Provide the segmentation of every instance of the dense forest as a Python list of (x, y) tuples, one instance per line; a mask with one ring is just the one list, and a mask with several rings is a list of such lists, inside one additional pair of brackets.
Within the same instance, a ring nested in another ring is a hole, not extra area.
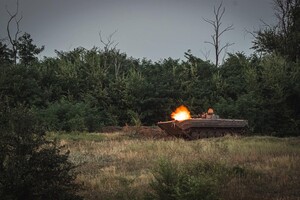
[[(42, 51), (44, 47), (37, 47), (27, 32), (11, 42), (5, 41), (0, 42), (0, 71), (0, 97), (2, 106), (13, 108), (20, 106), (30, 109), (42, 122), (44, 129), (51, 131), (98, 131), (105, 126), (144, 125), (154, 125), (159, 121), (170, 119), (170, 113), (178, 106), (184, 103), (191, 111), (193, 115), (206, 111), (208, 107), (213, 107), (222, 118), (241, 118), (249, 120), (250, 130), (254, 133), (270, 134), (280, 136), (299, 135), (300, 115), (300, 73), (299, 48), (300, 40), (299, 31), (300, 25), (299, 4), (296, 3), (282, 11), (277, 12), (278, 24), (266, 28), (254, 33), (253, 47), (255, 54), (248, 56), (242, 53), (229, 54), (222, 64), (217, 66), (210, 61), (205, 61), (194, 55), (189, 51), (185, 52), (185, 60), (167, 58), (155, 63), (150, 60), (129, 57), (114, 46), (109, 42), (102, 48), (85, 49), (80, 47), (68, 52), (56, 51), (57, 56), (38, 60), (37, 55)], [(288, 15), (283, 14), (288, 11)]]

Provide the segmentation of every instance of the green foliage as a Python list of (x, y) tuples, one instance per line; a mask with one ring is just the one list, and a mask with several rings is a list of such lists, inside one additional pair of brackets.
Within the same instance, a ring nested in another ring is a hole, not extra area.
[(8, 102), (10, 106), (15, 106), (19, 104), (24, 104), (30, 106), (35, 105), (39, 106), (43, 104), (42, 100), (43, 92), (39, 82), (40, 78), (40, 74), (38, 70), (37, 70), (35, 66), (25, 68), (22, 66), (14, 66), (6, 65), (6, 67), (1, 67), (0, 70), (1, 73), (0, 78), (0, 97)]
[(272, 54), (259, 59), (255, 57), (248, 59), (238, 54), (236, 55), (230, 55), (226, 62), (220, 68), (219, 79), (223, 81), (222, 88), (218, 91), (221, 96), (214, 106), (217, 112), (222, 116), (230, 118), (244, 118), (249, 120), (250, 128), (253, 132), (269, 134), (280, 136), (289, 135), (297, 135), (299, 128), (298, 117), (299, 119), (299, 108), (295, 105), (295, 101), (300, 98), (295, 94), (296, 88), (294, 79), (299, 75), (296, 63), (288, 62), (280, 56)]
[(30, 35), (31, 34), (25, 33), (20, 37), (19, 36), (16, 46), (17, 46), (18, 56), (20, 60), (20, 62), (26, 66), (35, 61), (37, 61), (37, 57), (36, 56), (44, 50), (44, 46), (39, 48), (31, 42), (33, 42), (33, 40)]
[(75, 175), (73, 171), (74, 166), (68, 160), (68, 153), (63, 153), (59, 147), (53, 142), (49, 142), (44, 139), (44, 133), (37, 118), (29, 110), (22, 106), (14, 108), (10, 108), (1, 102), (0, 111), (0, 172), (0, 196), (4, 199), (81, 199), (76, 194), (78, 186), (74, 183)]
[(2, 64), (12, 64), (11, 56), (10, 53), (10, 49), (7, 47), (8, 46), (0, 41), (0, 60)]
[[(145, 194), (146, 199), (205, 199), (209, 200), (216, 199), (220, 199), (220, 197), (223, 192), (229, 190), (226, 187), (231, 180), (252, 177), (256, 177), (255, 173), (241, 166), (237, 165), (228, 166), (214, 161), (202, 160), (198, 160), (188, 164), (184, 163), (179, 165), (168, 160), (162, 159), (154, 170), (154, 180), (150, 183), (151, 191)], [(225, 144), (216, 142), (214, 148), (220, 148), (220, 146)]]
[(268, 25), (265, 28), (258, 31), (255, 36), (255, 40), (253, 42), (253, 47), (257, 52), (266, 53), (275, 53), (288, 58), (288, 60), (294, 61), (299, 61), (300, 49), (299, 45), (300, 41), (300, 4), (299, 0), (274, 0), (275, 15), (277, 18), (277, 24), (273, 26)]
[(60, 101), (53, 104), (49, 105), (47, 109), (43, 111), (41, 111), (41, 116), (44, 120), (46, 125), (48, 126), (48, 130), (58, 130), (58, 131), (62, 130), (69, 131), (78, 130), (83, 131), (85, 127), (84, 124), (84, 117), (85, 111), (84, 104), (80, 103), (73, 104), (70, 102), (63, 99), (63, 100)]
[(150, 185), (153, 191), (152, 193), (147, 194), (147, 198), (152, 199), (201, 199), (206, 200), (218, 199), (217, 196), (216, 180), (215, 177), (209, 177), (203, 169), (197, 168), (201, 171), (189, 171), (180, 167), (175, 165), (165, 160), (162, 160), (159, 165), (154, 175), (155, 179)]
[(49, 130), (62, 131), (88, 131), (92, 132), (100, 129), (103, 125), (103, 123), (109, 124), (110, 118), (103, 111), (99, 111), (97, 108), (93, 108), (90, 104), (82, 102), (72, 102), (62, 99), (59, 101), (51, 104), (45, 109), (41, 109), (35, 108), (35, 111), (39, 116), (43, 122), (45, 127)]

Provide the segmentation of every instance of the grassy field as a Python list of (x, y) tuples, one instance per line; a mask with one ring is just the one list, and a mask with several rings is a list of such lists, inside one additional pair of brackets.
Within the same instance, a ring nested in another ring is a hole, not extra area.
[(195, 197), (199, 191), (209, 199), (300, 199), (300, 138), (248, 137), (235, 137), (227, 136), (220, 138), (212, 138), (193, 141), (186, 141), (179, 139), (156, 139), (140, 136), (138, 131), (125, 131), (127, 132), (103, 133), (48, 133), (49, 139), (57, 138), (60, 144), (65, 146), (64, 148), (70, 150), (70, 160), (77, 165), (77, 181), (83, 184), (82, 195), (87, 199), (162, 199), (164, 194), (170, 194), (173, 199), (182, 199)]

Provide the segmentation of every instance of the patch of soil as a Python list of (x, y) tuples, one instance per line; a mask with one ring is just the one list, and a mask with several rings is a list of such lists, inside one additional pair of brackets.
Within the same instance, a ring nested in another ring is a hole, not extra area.
[(137, 137), (145, 138), (150, 139), (166, 139), (170, 137), (162, 130), (157, 126), (124, 126), (122, 129), (123, 132), (127, 134), (133, 135)]
[(175, 138), (173, 137), (168, 135), (161, 129), (157, 126), (129, 126), (127, 125), (123, 127), (117, 126), (106, 126), (102, 128), (101, 128), (100, 132), (103, 133), (114, 133), (119, 132), (123, 133), (128, 136), (131, 137), (145, 139), (164, 139), (169, 140), (167, 139)]

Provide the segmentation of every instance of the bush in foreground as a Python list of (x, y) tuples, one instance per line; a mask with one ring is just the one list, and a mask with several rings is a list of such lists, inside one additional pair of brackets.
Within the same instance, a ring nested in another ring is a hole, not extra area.
[(154, 175), (155, 179), (150, 185), (153, 191), (150, 193), (148, 193), (146, 198), (151, 199), (177, 200), (182, 199), (194, 199), (211, 200), (218, 199), (217, 194), (217, 179), (214, 177), (209, 177), (207, 173), (201, 170), (196, 173), (192, 172), (187, 169), (182, 169), (181, 167), (177, 167), (169, 161), (162, 160), (159, 165), (158, 169), (156, 170)]
[(71, 170), (75, 167), (68, 160), (68, 153), (62, 153), (60, 148), (53, 142), (45, 141), (43, 129), (38, 124), (37, 120), (28, 109), (21, 106), (18, 108), (9, 108), (8, 106), (0, 105), (0, 161), (0, 196), (4, 199), (81, 199), (76, 194), (78, 187), (74, 182), (75, 174)]
[(227, 183), (227, 182), (236, 178), (245, 178), (252, 172), (246, 171), (243, 167), (237, 166), (232, 166), (230, 167), (223, 164), (213, 162), (201, 161), (196, 161), (188, 165), (184, 164), (179, 165), (170, 161), (162, 159), (159, 163), (158, 167), (154, 172), (154, 180), (150, 184), (151, 192), (146, 193), (146, 199), (181, 200), (185, 199), (198, 200), (198, 199), (205, 200), (211, 200), (220, 199), (225, 188), (224, 187)]

